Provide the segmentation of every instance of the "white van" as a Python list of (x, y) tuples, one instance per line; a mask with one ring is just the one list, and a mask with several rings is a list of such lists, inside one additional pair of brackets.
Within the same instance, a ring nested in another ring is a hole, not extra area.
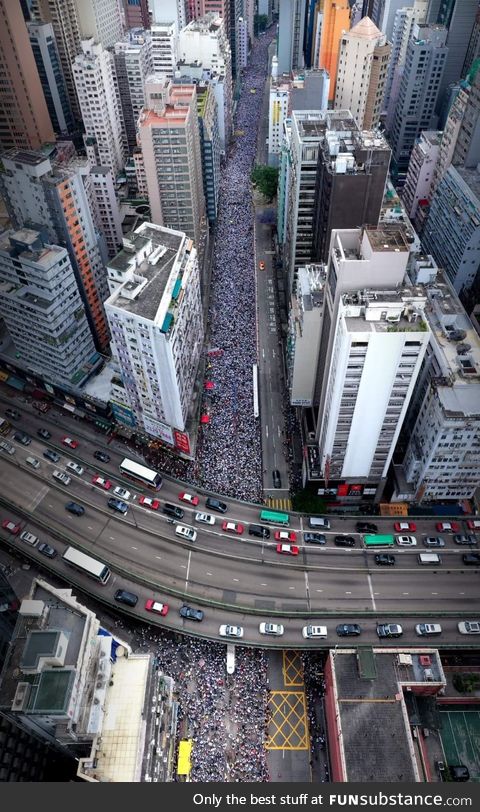
[(417, 557), (418, 562), (423, 565), (441, 565), (441, 557), (436, 553), (420, 553)]
[(34, 457), (30, 456), (26, 458), (26, 463), (37, 470), (40, 466), (40, 461)]
[(177, 525), (175, 529), (176, 535), (193, 542), (197, 539), (197, 532), (191, 527), (181, 525)]
[(330, 522), (328, 519), (321, 517), (309, 517), (308, 522), (309, 527), (313, 529), (330, 529)]
[(302, 630), (302, 634), (305, 639), (320, 638), (327, 638), (327, 626), (323, 626), (305, 625)]
[(66, 486), (70, 485), (71, 479), (66, 473), (65, 473), (58, 470), (55, 470), (52, 472), (52, 476)]
[(32, 546), (36, 546), (39, 540), (36, 536), (27, 531), (23, 531), (20, 536), (20, 539), (26, 543), (30, 544)]
[(79, 476), (82, 476), (84, 472), (84, 468), (75, 462), (69, 460), (66, 464), (66, 468)]

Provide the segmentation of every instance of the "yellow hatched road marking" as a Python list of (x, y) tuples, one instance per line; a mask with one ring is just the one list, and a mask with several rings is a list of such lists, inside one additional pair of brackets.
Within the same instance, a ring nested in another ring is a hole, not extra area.
[(309, 746), (308, 728), (305, 696), (304, 692), (290, 691), (272, 691), (269, 698), (269, 705), (270, 717), (268, 738), (265, 745), (266, 749), (271, 750), (283, 749), (288, 750), (307, 750)]
[(304, 683), (303, 676), (303, 667), (300, 655), (295, 651), (284, 650), (282, 653), (283, 664), (282, 662), (282, 669), (284, 684), (285, 687), (303, 687)]

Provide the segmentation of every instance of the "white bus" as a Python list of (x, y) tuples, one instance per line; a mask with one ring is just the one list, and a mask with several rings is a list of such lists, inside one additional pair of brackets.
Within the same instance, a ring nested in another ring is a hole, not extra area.
[(159, 473), (127, 458), (124, 458), (119, 467), (120, 472), (126, 477), (143, 485), (157, 490), (162, 486), (162, 477)]
[(80, 551), (72, 547), (68, 547), (63, 554), (64, 561), (72, 566), (103, 584), (106, 584), (111, 574), (109, 568), (103, 563)]

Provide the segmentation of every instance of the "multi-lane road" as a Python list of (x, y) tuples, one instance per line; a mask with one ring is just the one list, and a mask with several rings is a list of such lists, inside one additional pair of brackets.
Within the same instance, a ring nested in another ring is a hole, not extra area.
[[(83, 425), (74, 436), (80, 443), (76, 451), (63, 447), (61, 441), (64, 429), (52, 422), (51, 415), (38, 417), (25, 411), (18, 423), (33, 439), (27, 448), (14, 441), (16, 455), (0, 457), (1, 490), (0, 519), (12, 518), (62, 552), (68, 540), (112, 565), (113, 575), (106, 587), (99, 587), (66, 567), (60, 556), (50, 561), (1, 529), (1, 537), (54, 571), (109, 600), (120, 585), (139, 594), (138, 613), (145, 618), (144, 599), (151, 597), (171, 603), (171, 610), (162, 624), (217, 638), (219, 623), (230, 622), (244, 626), (246, 642), (304, 645), (300, 628), (310, 620), (324, 621), (329, 628), (329, 641), (342, 642), (335, 636), (335, 625), (342, 622), (360, 622), (364, 631), (358, 642), (376, 641), (375, 621), (386, 622), (400, 616), (405, 617), (403, 642), (419, 642), (412, 628), (420, 620), (441, 619), (444, 634), (433, 643), (469, 644), (478, 638), (461, 636), (456, 630), (457, 614), (471, 619), (480, 616), (479, 567), (464, 567), (462, 557), (468, 548), (455, 546), (447, 535), (447, 546), (440, 550), (442, 565), (431, 568), (418, 565), (417, 554), (423, 550), (422, 537), (436, 534), (432, 519), (417, 520), (417, 548), (395, 548), (396, 566), (383, 568), (375, 565), (374, 552), (363, 548), (361, 537), (355, 531), (355, 519), (332, 518), (326, 546), (317, 546), (303, 543), (303, 531), (308, 530), (306, 517), (291, 516), (290, 529), (296, 532), (300, 553), (296, 558), (277, 554), (272, 527), (270, 540), (264, 541), (248, 536), (248, 524), (259, 521), (259, 507), (229, 499), (227, 514), (217, 516), (213, 527), (194, 523), (195, 509), (179, 501), (182, 484), (166, 478), (158, 498), (180, 505), (186, 513), (182, 522), (196, 527), (198, 534), (195, 545), (179, 540), (166, 516), (138, 505), (139, 491), (120, 476), (118, 468), (124, 450), (107, 447), (112, 460), (107, 464), (97, 463), (92, 454), (99, 445)], [(113, 514), (106, 504), (109, 494), (91, 484), (93, 473), (106, 473), (114, 485), (123, 484), (132, 493), (128, 515)], [(55, 467), (64, 470), (67, 460), (77, 460), (86, 471), (64, 488), (51, 477)], [(184, 623), (177, 614), (183, 600), (206, 610), (203, 624)], [(285, 635), (280, 640), (262, 638), (258, 630), (259, 621), (272, 619), (284, 623)], [(354, 534), (358, 546), (348, 549), (334, 547), (334, 535), (347, 532)], [(241, 536), (225, 533), (221, 526), (225, 519), (241, 523), (245, 529)], [(65, 503), (72, 499), (85, 507), (85, 516), (74, 517), (65, 510)], [(58, 464), (49, 463), (42, 455), (47, 447), (55, 448), (62, 457)], [(380, 531), (393, 532), (392, 520), (374, 517)], [(24, 462), (31, 454), (41, 460), (41, 468), (33, 472)], [(41, 425), (49, 429), (53, 437), (46, 443), (35, 434)], [(199, 509), (205, 506), (205, 494), (196, 490), (200, 497)]]

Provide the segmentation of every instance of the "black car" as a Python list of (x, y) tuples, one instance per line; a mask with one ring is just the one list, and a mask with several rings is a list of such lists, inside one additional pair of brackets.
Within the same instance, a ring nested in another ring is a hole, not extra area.
[(171, 517), (175, 519), (181, 520), (184, 516), (184, 512), (180, 507), (176, 506), (169, 503), (165, 503), (164, 508), (163, 506), (162, 512), (166, 515)]
[(281, 478), (280, 473), (278, 469), (273, 469), (272, 474), (273, 484), (275, 488), (281, 488)]
[(341, 624), (336, 627), (336, 631), (337, 635), (342, 637), (353, 636), (357, 636), (361, 634), (361, 627), (357, 624)]
[(13, 438), (17, 441), (21, 443), (22, 445), (27, 446), (31, 443), (31, 439), (29, 435), (24, 432), (20, 432), (18, 431), (14, 433)]
[(204, 613), (202, 610), (196, 609), (192, 607), (184, 605), (180, 608), (179, 612), (180, 616), (186, 619), (193, 620), (199, 622), (203, 621)]
[(227, 505), (223, 502), (215, 498), (208, 497), (206, 500), (206, 507), (221, 513), (225, 513), (227, 510)]
[(110, 455), (109, 455), (105, 452), (98, 450), (96, 450), (93, 455), (95, 459), (96, 459), (104, 463), (108, 463), (111, 459)]
[(374, 558), (375, 564), (380, 565), (392, 566), (395, 565), (395, 556), (391, 554), (382, 553), (384, 554), (375, 554)]
[(367, 522), (356, 522), (356, 528), (357, 532), (362, 533), (371, 534), (375, 534), (378, 532), (378, 528), (375, 524)]
[(261, 525), (251, 524), (248, 529), (249, 535), (261, 538), (270, 538), (270, 529)]
[(50, 439), (52, 435), (49, 431), (44, 428), (41, 428), (37, 430), (37, 436), (41, 437), (41, 438), (46, 440)]
[(303, 538), (305, 543), (319, 544), (321, 545), (326, 544), (326, 537), (324, 534), (308, 532), (304, 532)]
[(52, 547), (46, 543), (40, 543), (42, 544), (38, 545), (37, 550), (41, 553), (50, 558), (54, 558), (57, 554), (57, 551)]
[(334, 537), (334, 542), (336, 546), (349, 547), (354, 547), (356, 543), (354, 537), (349, 535), (338, 535)]
[(20, 413), (16, 410), (8, 408), (7, 408), (5, 412), (6, 416), (12, 419), (19, 419), (20, 417)]
[(465, 565), (480, 565), (480, 554), (476, 552), (462, 555), (462, 560)]
[(127, 605), (133, 607), (135, 607), (138, 601), (138, 596), (125, 590), (120, 589), (115, 592), (114, 599), (119, 602)]
[(456, 765), (450, 766), (449, 764), (449, 768), (450, 776), (452, 781), (459, 781), (464, 782), (470, 780), (470, 774), (468, 768), (464, 765)]
[(52, 462), (57, 463), (60, 461), (60, 455), (58, 454), (54, 451), (50, 449), (48, 449), (43, 452), (44, 457)]
[(81, 505), (72, 501), (65, 504), (65, 509), (71, 513), (75, 515), (80, 516), (84, 514), (85, 512), (85, 508)]

